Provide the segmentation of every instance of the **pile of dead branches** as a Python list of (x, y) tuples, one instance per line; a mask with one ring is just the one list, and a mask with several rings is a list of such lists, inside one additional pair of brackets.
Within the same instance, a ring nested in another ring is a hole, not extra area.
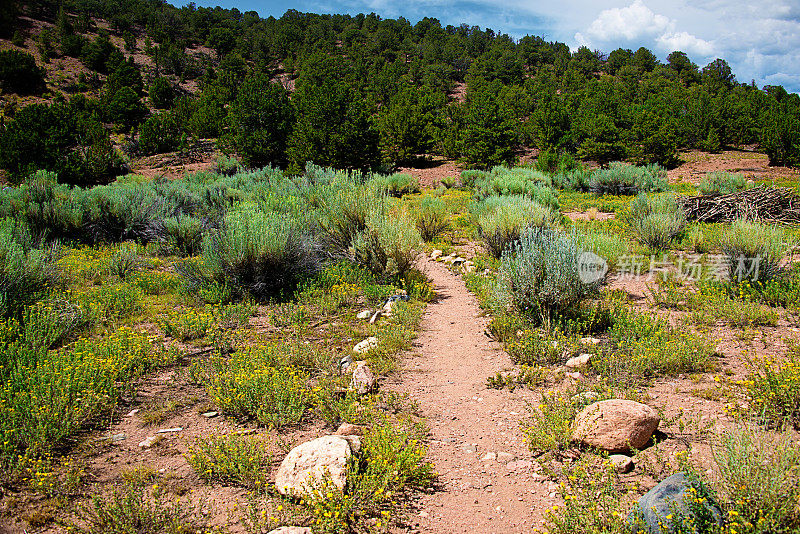
[(800, 223), (800, 197), (793, 189), (784, 187), (768, 187), (763, 184), (743, 191), (724, 195), (679, 197), (678, 202), (683, 209), (688, 220), (695, 220), (701, 222), (729, 222), (741, 218), (754, 221), (775, 222), (794, 224)]

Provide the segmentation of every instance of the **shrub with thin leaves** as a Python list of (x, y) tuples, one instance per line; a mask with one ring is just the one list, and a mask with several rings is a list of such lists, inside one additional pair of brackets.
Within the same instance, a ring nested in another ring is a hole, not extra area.
[(518, 310), (540, 320), (546, 325), (550, 324), (555, 315), (573, 308), (583, 300), (597, 291), (605, 279), (600, 279), (586, 283), (579, 277), (579, 258), (584, 251), (577, 236), (546, 228), (528, 228), (523, 233), (518, 244), (504, 252), (498, 274), (498, 298), (513, 306)]
[(110, 274), (114, 275), (124, 280), (139, 268), (140, 262), (137, 245), (134, 243), (124, 243), (111, 256), (108, 267)]
[(734, 193), (741, 191), (747, 188), (747, 182), (743, 173), (733, 173), (720, 171), (707, 173), (703, 179), (698, 185), (699, 192), (703, 195), (722, 195)]
[(213, 435), (206, 438), (199, 438), (194, 444), (189, 446), (186, 459), (201, 479), (210, 482), (214, 481), (241, 486), (251, 489), (266, 491), (268, 482), (267, 474), (270, 457), (265, 451), (265, 444), (260, 440), (251, 436), (223, 435)]
[(656, 196), (648, 196), (641, 193), (635, 200), (630, 203), (624, 218), (635, 232), (639, 241), (645, 245), (655, 249), (665, 249), (678, 236), (682, 233), (686, 225), (686, 217), (682, 209), (677, 203), (674, 196), (668, 194)]
[(299, 282), (317, 271), (318, 262), (307, 234), (295, 222), (280, 214), (271, 214), (247, 210), (229, 213), (218, 232), (209, 234), (204, 238), (202, 258), (209, 278), (236, 288), (243, 293), (248, 293), (259, 299), (264, 299), (290, 294)]
[(405, 211), (388, 211), (384, 206), (372, 210), (368, 218), (366, 229), (357, 235), (353, 242), (353, 252), (355, 261), (365, 267), (378, 276), (402, 277), (412, 266), (417, 255), (421, 238), (410, 215)]
[(43, 249), (35, 248), (26, 228), (13, 219), (7, 218), (0, 221), (0, 316), (6, 316), (20, 313), (24, 307), (42, 298), (56, 280), (57, 272), (54, 266), (57, 256), (57, 248), (47, 247)]
[(176, 217), (171, 217), (163, 220), (163, 232), (164, 236), (163, 240), (165, 245), (169, 250), (185, 256), (190, 256), (195, 255), (200, 251), (202, 243), (204, 229), (204, 225), (201, 219), (188, 215), (179, 215)]
[(419, 193), (421, 189), (419, 179), (408, 174), (404, 173), (396, 173), (388, 176), (379, 176), (372, 179), (372, 184), (375, 189), (394, 197), (401, 197), (406, 194)]
[(748, 281), (765, 283), (773, 279), (780, 277), (784, 270), (781, 262), (797, 242), (782, 229), (778, 226), (738, 219), (723, 234), (720, 240), (720, 248), (722, 253), (728, 260), (728, 275), (730, 280), (734, 282)]
[(519, 240), (521, 234), (526, 228), (537, 227), (553, 227), (557, 220), (557, 214), (552, 210), (535, 201), (523, 196), (492, 196), (473, 206), (472, 211), (478, 222), (478, 231), (488, 250), (493, 256), (498, 258), (511, 246)]
[(428, 242), (432, 240), (450, 227), (448, 216), (449, 215), (446, 203), (439, 198), (428, 196), (424, 196), (420, 201), (418, 208), (416, 220), (416, 227), (424, 241)]
[(637, 166), (629, 165), (619, 162), (613, 162), (606, 168), (599, 169), (593, 172), (589, 179), (590, 189), (597, 194), (626, 195), (632, 195), (642, 192), (664, 192), (668, 187), (666, 170), (657, 165)]

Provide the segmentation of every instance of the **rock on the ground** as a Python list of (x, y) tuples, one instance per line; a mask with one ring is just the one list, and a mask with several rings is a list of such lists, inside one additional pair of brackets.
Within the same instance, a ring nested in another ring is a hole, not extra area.
[(348, 423), (342, 423), (337, 429), (335, 433), (336, 435), (349, 436), (359, 436), (363, 435), (363, 427), (354, 424)]
[(586, 366), (592, 358), (592, 354), (585, 353), (575, 357), (569, 359), (566, 363), (566, 367), (571, 368), (576, 368)]
[(284, 459), (277, 472), (275, 482), (276, 489), (283, 495), (302, 495), (312, 490), (314, 485), (322, 482), (327, 473), (331, 482), (338, 488), (343, 489), (346, 484), (347, 462), (352, 453), (351, 444), (343, 436), (324, 436), (319, 438), (306, 442), (292, 449)]
[(139, 443), (139, 447), (143, 448), (148, 449), (154, 446), (160, 440), (160, 436), (148, 436), (148, 437), (143, 440), (143, 441)]
[(584, 337), (579, 340), (583, 344), (598, 344), (602, 341), (600, 339), (593, 337)]
[(605, 450), (611, 453), (625, 453), (630, 452), (631, 448), (640, 449), (646, 445), (660, 422), (660, 418), (655, 410), (649, 406), (634, 401), (619, 399), (612, 399), (594, 403), (587, 406), (576, 416), (572, 439), (583, 444)]
[(364, 394), (374, 389), (376, 385), (376, 378), (365, 361), (356, 361), (354, 363), (350, 388), (354, 390), (359, 394)]
[(363, 354), (368, 352), (373, 349), (377, 346), (379, 342), (377, 337), (371, 336), (355, 345), (353, 351), (359, 354)]
[[(688, 489), (692, 486), (682, 473), (677, 473), (667, 478), (640, 498), (630, 515), (628, 520), (635, 531), (642, 529), (651, 534), (659, 534), (664, 532), (659, 523), (663, 523), (667, 531), (673, 531), (666, 516), (671, 514), (675, 517), (692, 517), (693, 514), (686, 505), (684, 500)], [(718, 507), (707, 499), (703, 505), (711, 514), (719, 525), (722, 525), (722, 516)], [(674, 514), (676, 507), (680, 514)], [(637, 516), (641, 522), (637, 524)]]
[(495, 461), (497, 458), (497, 454), (493, 452), (487, 452), (485, 456), (480, 459), (483, 461)]
[(371, 318), (373, 312), (372, 311), (367, 309), (368, 310), (363, 310), (359, 313), (357, 315), (357, 319), (363, 320), (370, 319), (370, 316)]
[(632, 458), (628, 456), (619, 454), (609, 455), (609, 460), (615, 468), (619, 473), (627, 473), (633, 470), (634, 464)]
[(513, 454), (506, 452), (498, 452), (497, 455), (497, 461), (501, 463), (508, 463), (514, 460), (515, 460), (515, 456)]
[(431, 259), (435, 261), (442, 256), (443, 252), (444, 251), (440, 250), (436, 249), (437, 250), (433, 250), (430, 256)]
[(276, 529), (270, 531), (268, 534), (313, 534), (312, 529), (307, 527), (293, 526), (283, 526)]

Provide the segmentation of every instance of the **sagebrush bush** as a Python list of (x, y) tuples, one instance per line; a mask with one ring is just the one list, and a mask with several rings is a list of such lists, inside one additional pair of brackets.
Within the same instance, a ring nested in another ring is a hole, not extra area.
[(795, 244), (795, 240), (778, 226), (738, 219), (723, 233), (720, 242), (721, 253), (728, 258), (727, 273), (730, 281), (735, 282), (747, 281), (764, 283), (781, 276), (784, 270), (782, 261)]
[(448, 229), (450, 225), (448, 218), (449, 213), (445, 202), (439, 198), (428, 196), (424, 196), (420, 201), (417, 211), (416, 223), (416, 227), (424, 241), (429, 242)]
[(498, 258), (511, 246), (518, 241), (523, 231), (530, 227), (551, 227), (555, 225), (557, 220), (557, 213), (543, 205), (524, 196), (495, 196), (489, 197), (472, 207), (473, 214), (477, 219), (478, 231), (488, 250), (494, 257)]
[(384, 208), (378, 208), (371, 211), (367, 220), (367, 226), (365, 230), (357, 235), (353, 242), (353, 251), (355, 262), (367, 268), (373, 273), (380, 276), (402, 277), (412, 266), (417, 255), (421, 238), (410, 215), (405, 211), (393, 211), (389, 212)]
[(785, 359), (779, 360), (769, 357), (757, 358), (749, 363), (749, 372), (746, 380), (738, 385), (747, 403), (749, 415), (753, 418), (771, 426), (780, 428), (791, 427), (800, 427), (800, 348), (793, 346)]
[(117, 242), (127, 240), (137, 240), (147, 242), (155, 240), (160, 233), (160, 221), (163, 216), (164, 199), (158, 196), (153, 189), (143, 184), (128, 183), (119, 185), (99, 186), (89, 189), (83, 199), (84, 219), (84, 226), (90, 240), (95, 242), (100, 241)]
[(239, 211), (227, 214), (218, 232), (207, 234), (204, 239), (202, 257), (210, 279), (229, 284), (244, 293), (248, 293), (259, 299), (289, 295), (300, 281), (314, 273), (318, 266), (318, 259), (310, 241), (310, 236), (294, 222), (279, 214), (250, 211)]
[(652, 248), (661, 250), (667, 248), (672, 241), (681, 234), (687, 224), (685, 214), (673, 195), (648, 196), (641, 193), (635, 200), (630, 203), (624, 218), (634, 231), (641, 243)]
[(743, 173), (733, 173), (721, 171), (706, 173), (702, 181), (698, 184), (698, 191), (703, 195), (723, 195), (738, 192), (747, 188), (747, 182)]
[(108, 268), (110, 273), (124, 280), (139, 268), (140, 264), (140, 259), (137, 245), (134, 243), (125, 243), (114, 252), (109, 260)]
[(367, 227), (367, 221), (371, 210), (377, 205), (382, 203), (384, 197), (377, 196), (367, 187), (351, 186), (346, 188), (323, 187), (320, 192), (318, 198), (312, 200), (312, 205), (318, 205), (317, 223), (321, 231), (323, 248), (327, 256), (335, 258), (346, 257), (357, 235), (365, 231)]
[(407, 194), (419, 193), (421, 189), (419, 179), (408, 174), (404, 173), (396, 173), (388, 176), (380, 176), (373, 178), (372, 185), (379, 191), (384, 192), (389, 195), (395, 197), (401, 197)]
[(503, 254), (498, 275), (498, 298), (512, 305), (519, 311), (537, 318), (548, 327), (556, 315), (567, 311), (598, 290), (605, 278), (584, 283), (579, 274), (579, 257), (584, 251), (577, 236), (546, 228), (528, 228), (523, 232), (517, 245), (509, 249)]
[(7, 218), (0, 221), (0, 316), (18, 315), (26, 305), (31, 304), (43, 297), (57, 279), (57, 272), (55, 265), (58, 255), (57, 247), (34, 248), (31, 238), (26, 228), (13, 219)]
[(637, 166), (629, 165), (619, 162), (613, 162), (606, 168), (599, 169), (593, 172), (589, 179), (591, 190), (597, 194), (632, 195), (642, 192), (661, 192), (669, 188), (665, 169), (657, 165)]
[(167, 218), (163, 220), (163, 241), (168, 250), (173, 251), (181, 255), (188, 256), (196, 255), (201, 249), (203, 237), (204, 225), (201, 219), (187, 215), (178, 215), (180, 216)]
[(83, 238), (82, 231), (84, 215), (84, 210), (81, 204), (82, 192), (64, 185), (57, 184), (57, 174), (45, 171), (38, 171), (27, 179), (19, 189), (20, 197), (16, 202), (12, 202), (17, 213), (21, 212), (33, 236), (42, 240), (70, 239)]

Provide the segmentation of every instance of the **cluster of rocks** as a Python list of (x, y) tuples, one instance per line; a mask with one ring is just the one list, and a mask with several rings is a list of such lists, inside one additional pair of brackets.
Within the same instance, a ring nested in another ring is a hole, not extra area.
[(391, 317), (394, 305), (400, 301), (408, 301), (409, 297), (403, 289), (401, 292), (388, 298), (384, 304), (376, 310), (366, 309), (357, 314), (357, 318), (363, 320), (369, 320), (369, 324), (374, 324), (381, 317)]
[(471, 261), (464, 258), (454, 253), (444, 256), (442, 251), (437, 249), (431, 252), (430, 258), (435, 261), (462, 268), (467, 273), (471, 273), (475, 271), (475, 264)]

